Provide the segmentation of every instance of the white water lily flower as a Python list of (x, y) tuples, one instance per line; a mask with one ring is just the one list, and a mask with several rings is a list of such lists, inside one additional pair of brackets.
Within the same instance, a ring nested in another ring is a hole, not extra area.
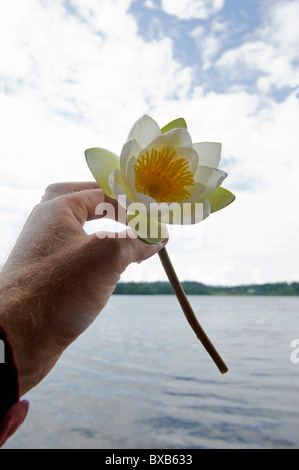
[(165, 223), (194, 224), (206, 218), (210, 213), (223, 208), (234, 200), (234, 195), (220, 186), (228, 174), (218, 168), (221, 155), (221, 144), (208, 142), (193, 143), (183, 118), (173, 121), (161, 129), (153, 118), (145, 115), (134, 124), (122, 149), (120, 157), (105, 149), (97, 148), (88, 149), (85, 153), (88, 165), (98, 184), (107, 195), (117, 199), (127, 210), (127, 217), (128, 223), (136, 234), (147, 243), (156, 243), (164, 239), (167, 233)]

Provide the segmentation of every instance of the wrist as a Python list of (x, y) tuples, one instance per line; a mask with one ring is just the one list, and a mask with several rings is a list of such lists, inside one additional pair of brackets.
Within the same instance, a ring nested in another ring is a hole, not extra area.
[(26, 330), (24, 328), (24, 335), (19, 335), (16, 331), (16, 324), (14, 316), (9, 314), (1, 315), (0, 313), (0, 320), (7, 334), (13, 354), (19, 379), (19, 395), (22, 396), (38, 384), (49, 372), (53, 367), (59, 358), (62, 351), (58, 353), (55, 353), (47, 348), (38, 340), (30, 342), (25, 341)]
[[(40, 298), (33, 292), (29, 288), (25, 289), (23, 285), (24, 277), (22, 281), (16, 279), (12, 286), (7, 282), (2, 284), (0, 288), (0, 321), (3, 325), (8, 337), (13, 350), (15, 362), (19, 373), (19, 386), (20, 396), (22, 396), (35, 386), (46, 376), (60, 356), (62, 352), (50, 344), (50, 335), (48, 338), (43, 332), (46, 326), (42, 324), (42, 316), (41, 311), (44, 307), (41, 305)], [(37, 301), (39, 305), (34, 305)]]

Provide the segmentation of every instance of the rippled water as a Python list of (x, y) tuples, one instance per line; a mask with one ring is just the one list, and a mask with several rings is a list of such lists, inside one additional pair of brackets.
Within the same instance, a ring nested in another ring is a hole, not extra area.
[(134, 449), (249, 448), (299, 448), (299, 417), (298, 404), (299, 382), (299, 365), (291, 362), (291, 341), (299, 337), (299, 297), (215, 297), (195, 296), (189, 298), (199, 320), (229, 367), (229, 373), (222, 376), (191, 330), (174, 296), (114, 296), (104, 311), (88, 331), (68, 349), (46, 380), (27, 395), (30, 405), (30, 410), (25, 422), (15, 435), (6, 443), (5, 448), (77, 448)]

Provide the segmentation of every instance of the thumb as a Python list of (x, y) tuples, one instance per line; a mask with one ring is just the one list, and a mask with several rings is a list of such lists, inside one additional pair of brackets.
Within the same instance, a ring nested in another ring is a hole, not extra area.
[(150, 245), (141, 241), (141, 240), (137, 238), (133, 231), (129, 229), (119, 233), (117, 237), (119, 244), (119, 249), (120, 255), (123, 259), (125, 263), (126, 267), (130, 264), (134, 262), (140, 263), (154, 255), (164, 248), (168, 241), (168, 238), (166, 238), (162, 241), (154, 245)]
[(149, 245), (139, 240), (130, 229), (119, 233), (111, 232), (98, 232), (92, 235), (88, 236), (87, 241), (80, 250), (81, 254), (84, 259), (84, 264), (89, 277), (95, 275), (96, 277), (104, 275), (111, 285), (117, 283), (121, 275), (131, 263), (135, 262), (140, 263), (159, 252), (168, 242), (168, 238), (155, 245)]

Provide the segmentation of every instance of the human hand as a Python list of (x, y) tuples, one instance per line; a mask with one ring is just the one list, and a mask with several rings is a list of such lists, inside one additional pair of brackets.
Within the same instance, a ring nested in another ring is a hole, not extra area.
[(83, 226), (86, 221), (101, 218), (96, 213), (96, 207), (101, 203), (111, 203), (114, 207), (116, 220), (125, 220), (124, 211), (114, 199), (108, 197), (101, 191), (96, 183), (57, 183), (48, 187), (40, 203), (32, 211), (15, 246), (0, 275), (0, 318), (8, 333), (13, 346), (20, 375), (21, 396), (44, 378), (57, 361), (62, 353), (94, 320), (107, 303), (121, 275), (130, 263), (143, 261), (156, 253), (165, 246), (166, 241), (154, 246), (147, 245), (132, 236), (132, 232), (126, 231), (109, 237), (107, 232), (89, 235), (84, 231)]

